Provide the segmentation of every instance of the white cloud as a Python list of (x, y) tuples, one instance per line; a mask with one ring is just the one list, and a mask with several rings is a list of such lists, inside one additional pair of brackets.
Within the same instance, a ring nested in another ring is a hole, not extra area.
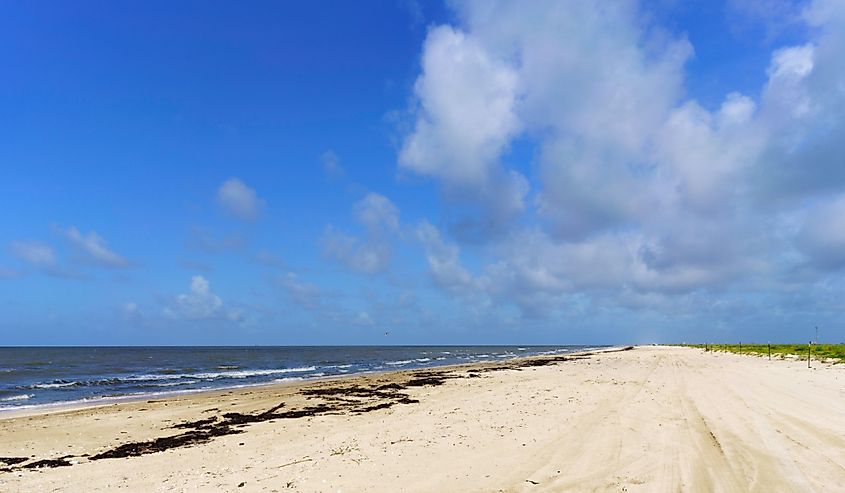
[(15, 257), (42, 273), (52, 277), (68, 279), (79, 279), (83, 277), (80, 273), (68, 269), (62, 266), (53, 247), (47, 244), (37, 241), (31, 240), (29, 241), (15, 241), (11, 243), (10, 248), (11, 254)]
[(541, 186), (536, 203), (542, 215), (553, 221), (557, 236), (579, 238), (611, 228), (624, 226), (650, 211), (664, 199), (648, 167), (653, 142), (682, 93), (683, 66), (692, 51), (688, 41), (649, 31), (643, 24), (633, 2), (616, 2), (609, 6), (601, 3), (561, 3), (540, 1), (527, 5), (517, 2), (468, 2), (459, 9), (473, 35), (492, 53), (518, 61), (521, 97), (518, 114), (523, 126), (539, 145)]
[(258, 216), (263, 205), (263, 201), (257, 197), (255, 190), (249, 187), (243, 182), (236, 178), (230, 178), (223, 183), (219, 188), (217, 194), (217, 201), (224, 211), (233, 216), (246, 221), (254, 221)]
[(805, 5), (802, 15), (803, 19), (810, 25), (816, 27), (826, 27), (830, 30), (835, 30), (845, 22), (845, 5), (839, 0), (815, 0)]
[[(705, 302), (709, 293), (747, 290), (743, 296), (761, 296), (778, 288), (775, 283), (805, 259), (817, 268), (837, 269), (841, 262), (838, 214), (844, 214), (837, 198), (845, 189), (845, 57), (845, 3), (816, 0), (797, 17), (814, 29), (806, 43), (774, 49), (759, 99), (735, 92), (726, 95), (720, 107), (711, 109), (684, 97), (684, 65), (694, 52), (688, 40), (657, 28), (638, 2), (594, 3), (524, 2), (504, 1), (462, 1), (455, 4), (459, 26), (433, 28), (424, 46), (422, 70), (414, 90), (419, 103), (416, 126), (400, 152), (400, 167), (437, 178), (447, 189), (458, 184), (475, 190), (463, 196), (484, 208), (489, 176), (510, 172), (499, 163), (502, 154), (516, 137), (529, 140), (537, 149), (536, 213), (530, 210), (502, 234), (478, 245), (487, 262), (475, 276), (460, 263), (460, 249), (429, 224), (417, 228), (434, 283), (451, 293), (475, 294), (499, 303), (516, 303), (525, 315), (586, 302), (669, 309), (672, 297)], [(789, 226), (791, 216), (808, 218), (797, 226)], [(806, 203), (821, 203), (805, 214)], [(462, 237), (452, 224), (451, 235)]]
[(520, 122), (515, 112), (518, 96), (518, 76), (509, 64), (490, 56), (477, 40), (463, 32), (446, 25), (430, 30), (426, 40), (422, 62), (422, 73), (416, 82), (414, 91), (418, 105), (414, 130), (404, 141), (399, 157), (400, 167), (436, 179), (443, 185), (448, 197), (458, 201), (468, 199), (482, 203), (495, 216), (504, 218), (522, 209), (528, 183), (519, 173), (504, 170), (499, 163), (500, 156), (508, 148), (510, 141), (520, 130)]
[(430, 275), (437, 286), (454, 293), (468, 293), (476, 289), (477, 285), (476, 281), (471, 274), (460, 262), (460, 250), (458, 246), (444, 241), (438, 229), (427, 222), (421, 222), (416, 229), (416, 236), (424, 248)]
[(463, 33), (444, 25), (430, 31), (425, 44), (422, 65), (423, 73), (416, 82), (415, 93), (420, 103), (420, 111), (414, 132), (405, 143), (400, 154), (400, 164), (419, 173), (442, 179), (450, 184), (476, 184), (486, 182), (488, 174), (511, 137), (518, 131), (519, 122), (514, 110), (516, 100), (517, 74), (507, 65), (491, 58), (477, 41)]
[[(744, 175), (753, 165), (764, 143), (764, 137), (757, 127), (750, 125), (757, 107), (750, 98), (737, 93), (728, 94), (719, 111), (711, 113), (694, 102), (688, 102), (671, 112), (661, 127), (655, 141), (654, 157), (661, 173), (654, 177), (655, 183), (664, 188), (652, 189), (660, 199), (653, 201), (681, 210), (687, 209), (691, 212), (706, 216), (731, 208), (747, 189), (744, 185)], [(646, 211), (640, 211), (640, 221), (650, 213)]]
[(772, 40), (787, 27), (801, 21), (801, 3), (794, 0), (728, 0), (727, 4), (728, 10), (728, 19), (733, 25), (734, 30), (741, 30), (760, 25), (766, 29), (767, 41)]
[(383, 272), (389, 268), (392, 255), (392, 236), (398, 233), (400, 228), (400, 211), (388, 198), (376, 193), (369, 193), (353, 205), (353, 217), (365, 230), (365, 234), (361, 237), (354, 236), (338, 231), (330, 225), (326, 228), (320, 240), (324, 255), (359, 273), (372, 274)]
[(845, 151), (845, 62), (842, 55), (845, 50), (845, 7), (840, 1), (814, 1), (804, 10), (804, 18), (816, 34), (807, 43), (782, 48), (774, 51), (769, 71), (769, 80), (763, 90), (760, 105), (760, 124), (769, 134), (768, 145), (759, 160), (759, 170), (752, 182), (765, 198), (785, 204), (799, 202), (812, 195), (836, 193), (845, 187), (845, 168), (841, 164), (841, 157)]
[(189, 292), (177, 295), (165, 309), (165, 315), (172, 317), (195, 321), (210, 320), (239, 321), (243, 318), (238, 311), (226, 309), (221, 298), (211, 291), (209, 281), (201, 275), (194, 275), (191, 280)]
[(379, 241), (372, 242), (342, 233), (329, 226), (324, 232), (320, 241), (324, 254), (330, 258), (336, 260), (354, 271), (367, 274), (375, 274), (383, 271), (388, 267), (391, 256), (391, 249), (387, 244)]
[(11, 251), (13, 255), (36, 268), (43, 269), (52, 269), (58, 267), (58, 260), (54, 250), (51, 246), (37, 241), (16, 241), (11, 244)]
[(388, 231), (395, 231), (399, 229), (399, 210), (388, 198), (382, 195), (370, 192), (353, 206), (353, 212), (356, 220), (370, 231), (378, 233), (383, 230)]
[(57, 228), (58, 230), (76, 249), (85, 255), (85, 260), (102, 266), (119, 268), (131, 266), (130, 262), (126, 259), (108, 248), (103, 238), (93, 231), (84, 236), (76, 227), (72, 226), (66, 229)]
[(814, 47), (811, 43), (803, 46), (788, 47), (777, 50), (773, 53), (771, 63), (766, 73), (770, 79), (786, 79), (801, 80), (813, 71)]

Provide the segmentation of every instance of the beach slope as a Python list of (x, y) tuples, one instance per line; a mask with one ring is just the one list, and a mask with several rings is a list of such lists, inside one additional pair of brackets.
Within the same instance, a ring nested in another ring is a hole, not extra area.
[(810, 370), (803, 361), (774, 361), (752, 356), (706, 353), (698, 349), (674, 347), (638, 347), (631, 350), (592, 354), (581, 357), (544, 357), (508, 362), (363, 376), (304, 384), (232, 390), (62, 411), (0, 418), (0, 491), (327, 491), (508, 491), (626, 491), (631, 492), (834, 491), (845, 483), (845, 367), (818, 363)]

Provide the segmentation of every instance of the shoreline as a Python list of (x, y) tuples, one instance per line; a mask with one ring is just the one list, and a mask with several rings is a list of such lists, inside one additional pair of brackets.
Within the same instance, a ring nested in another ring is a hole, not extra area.
[(387, 372), (137, 401), (0, 420), (0, 491), (19, 491), (207, 490), (219, 491), (510, 491), (822, 491), (845, 481), (845, 405), (840, 396), (845, 375), (838, 366), (810, 371), (800, 363), (709, 353), (690, 348), (642, 346)]
[(615, 351), (631, 346), (597, 346), (580, 351), (525, 355), (518, 355), (506, 358), (478, 361), (456, 364), (435, 364), (410, 368), (374, 370), (366, 370), (335, 375), (308, 377), (292, 377), (288, 379), (272, 381), (220, 386), (212, 388), (190, 389), (144, 393), (115, 396), (106, 396), (48, 403), (4, 407), (0, 407), (0, 420), (87, 409), (112, 406), (118, 404), (134, 403), (151, 399), (167, 399), (187, 395), (201, 397), (205, 395), (212, 396), (238, 389), (271, 389), (277, 386), (305, 385), (314, 382), (341, 380), (364, 375), (382, 375), (432, 369), (450, 368), (506, 362), (525, 359), (551, 357), (561, 355), (577, 355), (594, 352)]
[[(362, 414), (389, 408), (395, 405), (418, 404), (419, 400), (407, 394), (406, 390), (441, 385), (451, 379), (480, 378), (482, 374), (526, 368), (548, 366), (570, 361), (577, 361), (592, 356), (633, 350), (633, 345), (559, 354), (525, 356), (499, 360), (376, 372), (364, 372), (305, 381), (256, 384), (247, 388), (217, 389), (150, 399), (133, 399), (124, 401), (46, 410), (0, 419), (0, 425), (22, 421), (85, 418), (93, 413), (107, 413), (113, 416), (144, 411), (162, 411), (170, 418), (176, 415), (162, 408), (178, 406), (183, 413), (187, 408), (182, 403), (228, 402), (233, 407), (240, 400), (257, 393), (272, 396), (273, 406), (268, 408), (267, 399), (247, 403), (248, 409), (237, 408), (224, 414), (218, 406), (201, 412), (217, 411), (216, 415), (199, 419), (182, 418), (179, 422), (167, 426), (152, 439), (131, 442), (93, 454), (50, 456), (4, 457), (0, 449), (0, 462), (6, 461), (5, 467), (0, 463), (0, 475), (16, 471), (61, 468), (76, 465), (78, 460), (92, 460), (139, 457), (209, 443), (220, 437), (241, 433), (239, 428), (267, 421), (325, 416), (341, 413)], [(326, 401), (315, 406), (295, 397), (299, 396), (306, 401), (316, 397)], [(289, 411), (275, 412), (292, 402), (299, 407)], [(162, 419), (163, 423), (172, 423), (176, 419)], [(280, 404), (274, 402), (281, 398), (286, 399)]]

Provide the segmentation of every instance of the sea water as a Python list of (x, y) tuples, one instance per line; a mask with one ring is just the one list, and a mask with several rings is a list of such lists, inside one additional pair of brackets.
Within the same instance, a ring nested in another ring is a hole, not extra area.
[(0, 348), (0, 410), (65, 403), (152, 396), (344, 375), (357, 373), (419, 368), (484, 361), (501, 360), (522, 356), (566, 353), (586, 350), (587, 346), (356, 346), (262, 347), (30, 347)]

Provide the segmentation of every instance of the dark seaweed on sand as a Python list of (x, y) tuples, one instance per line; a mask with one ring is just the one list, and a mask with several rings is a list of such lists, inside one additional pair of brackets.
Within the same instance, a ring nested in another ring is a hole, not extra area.
[(91, 460), (137, 456), (208, 442), (216, 437), (242, 433), (244, 427), (256, 423), (278, 419), (290, 419), (319, 416), (346, 412), (358, 414), (389, 408), (397, 404), (411, 404), (419, 402), (400, 390), (409, 387), (415, 387), (427, 385), (439, 385), (449, 378), (458, 378), (443, 372), (420, 372), (403, 384), (394, 383), (375, 386), (366, 386), (339, 384), (302, 389), (300, 393), (309, 398), (320, 398), (326, 402), (291, 410), (283, 410), (284, 402), (264, 412), (251, 414), (232, 412), (195, 421), (176, 424), (170, 428), (187, 430), (181, 433), (152, 440), (124, 444), (90, 457)]
[[(575, 356), (553, 356), (516, 360), (500, 364), (483, 366), (466, 370), (443, 370), (417, 371), (409, 374), (405, 381), (382, 384), (358, 385), (340, 381), (317, 384), (300, 390), (300, 394), (309, 399), (320, 399), (324, 402), (296, 409), (284, 410), (285, 403), (281, 403), (265, 411), (254, 413), (230, 412), (198, 420), (176, 424), (169, 428), (176, 430), (185, 430), (180, 433), (151, 440), (123, 444), (89, 457), (92, 461), (97, 460), (138, 456), (205, 443), (217, 437), (242, 433), (244, 428), (252, 424), (279, 419), (292, 419), (348, 413), (359, 414), (390, 408), (398, 404), (414, 404), (420, 402), (403, 391), (411, 388), (441, 385), (450, 379), (477, 377), (482, 373), (551, 365), (567, 361), (587, 359), (591, 352)], [(67, 460), (75, 456), (65, 456), (53, 459), (31, 459), (20, 457), (0, 457), (0, 473), (17, 470), (61, 467), (74, 465)], [(633, 348), (627, 347), (620, 350), (628, 350)]]

